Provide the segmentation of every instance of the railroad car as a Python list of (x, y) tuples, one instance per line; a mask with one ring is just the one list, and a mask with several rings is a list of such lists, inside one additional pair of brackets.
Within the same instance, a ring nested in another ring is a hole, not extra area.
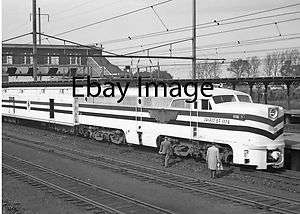
[[(175, 154), (181, 156), (192, 156), (205, 158), (207, 148), (214, 142), (219, 146), (222, 161), (235, 164), (253, 166), (260, 170), (269, 167), (282, 167), (284, 162), (283, 117), (283, 107), (253, 103), (251, 98), (248, 94), (233, 90), (220, 88), (215, 88), (211, 91), (212, 97), (203, 97), (200, 93), (195, 102), (191, 103), (185, 102), (191, 97), (183, 96), (179, 98), (155, 96), (138, 97), (137, 88), (129, 88), (123, 102), (117, 103), (118, 97), (86, 97), (73, 98), (72, 93), (72, 87), (10, 87), (2, 89), (2, 114), (5, 120), (15, 121), (24, 120), (31, 120), (40, 122), (61, 131), (73, 133), (101, 141), (105, 140), (118, 144), (126, 143), (154, 147), (158, 147), (164, 136), (171, 137)], [(81, 88), (83, 94), (86, 89)]]

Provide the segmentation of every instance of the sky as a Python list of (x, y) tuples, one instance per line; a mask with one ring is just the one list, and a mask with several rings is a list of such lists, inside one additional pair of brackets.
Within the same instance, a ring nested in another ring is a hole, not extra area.
[[(300, 48), (300, 5), (230, 20), (226, 21), (220, 21), (218, 26), (213, 20), (222, 20), (257, 12), (299, 3), (299, 0), (208, 0), (204, 1), (196, 0), (197, 18), (197, 24), (208, 23), (210, 25), (200, 25), (197, 31), (197, 58), (225, 58), (226, 62), (238, 58), (245, 58), (255, 55), (262, 57), (276, 49)], [(191, 30), (175, 33), (169, 33), (174, 29), (192, 25), (192, 0), (172, 0), (172, 1), (125, 16), (97, 24), (83, 29), (60, 35), (58, 37), (84, 44), (102, 44), (104, 50), (122, 54), (145, 49), (172, 41), (192, 38)], [(41, 13), (49, 15), (49, 23), (46, 16), (42, 16), (42, 32), (51, 35), (55, 35), (72, 29), (103, 20), (155, 4), (164, 0), (37, 0), (37, 7), (41, 7)], [(2, 0), (2, 40), (33, 31), (30, 19), (30, 14), (32, 10), (32, 0)], [(163, 60), (155, 58), (151, 59), (122, 59), (110, 59), (110, 61), (120, 66), (130, 65), (134, 67), (155, 65), (159, 62), (165, 70), (170, 71), (175, 77), (190, 78), (191, 60)], [(148, 51), (150, 55), (157, 55), (170, 56), (170, 48), (172, 56), (191, 56), (191, 40), (184, 42)], [(130, 40), (127, 38), (154, 32), (164, 32), (164, 35)], [(9, 42), (14, 43), (32, 43), (32, 38), (28, 36)], [(63, 44), (59, 41), (44, 38), (42, 42), (46, 44)], [(246, 45), (246, 40), (253, 40), (257, 38), (261, 41)], [(148, 55), (147, 50), (137, 54)], [(260, 40), (267, 37), (266, 42)], [(122, 39), (121, 42), (112, 41)], [(248, 28), (252, 28), (241, 30), (240, 28)]]

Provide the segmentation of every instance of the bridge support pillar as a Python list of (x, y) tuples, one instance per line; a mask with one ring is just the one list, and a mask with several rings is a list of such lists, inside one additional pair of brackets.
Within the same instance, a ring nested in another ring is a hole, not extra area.
[(235, 90), (236, 88), (236, 83), (234, 81), (232, 84), (232, 89)]
[(290, 87), (291, 83), (287, 82), (289, 83), (286, 83), (287, 89), (287, 108), (290, 109)]
[(267, 102), (268, 92), (268, 83), (264, 83), (264, 88), (265, 86), (264, 90), (265, 88), (264, 93), (264, 99), (266, 105), (268, 101)]
[(250, 95), (253, 100), (253, 88), (254, 84), (252, 83), (248, 83), (250, 91)]

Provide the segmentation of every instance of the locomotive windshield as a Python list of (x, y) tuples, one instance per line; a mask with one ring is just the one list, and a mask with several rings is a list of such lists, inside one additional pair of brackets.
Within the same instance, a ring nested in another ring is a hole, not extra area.
[(236, 102), (236, 97), (235, 99), (234, 95), (216, 95), (218, 96), (213, 96), (213, 99), (216, 104), (228, 102)]
[(251, 103), (250, 97), (246, 95), (237, 95), (238, 98), (240, 102), (244, 102)]

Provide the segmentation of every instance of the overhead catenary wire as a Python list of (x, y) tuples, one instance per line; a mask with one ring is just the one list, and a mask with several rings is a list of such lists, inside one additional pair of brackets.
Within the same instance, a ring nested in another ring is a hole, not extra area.
[[(293, 37), (289, 37), (287, 36), (296, 35), (300, 35), (300, 33), (296, 33), (294, 34), (285, 34), (280, 37), (278, 36), (269, 37), (265, 37), (253, 39), (245, 40), (241, 40), (229, 43), (223, 43), (211, 45), (210, 47), (204, 46), (198, 46), (196, 49), (196, 50), (203, 51), (219, 49), (235, 48), (245, 46), (262, 44), (275, 42), (292, 40), (299, 39), (300, 39), (300, 36)], [(183, 48), (175, 50), (174, 49), (173, 53), (187, 53), (191, 52), (190, 48)], [(156, 54), (160, 53), (160, 54), (164, 53), (168, 53), (168, 51), (163, 51), (165, 52), (156, 52)]]
[[(222, 31), (210, 33), (199, 35), (195, 36), (198, 38), (198, 37), (202, 37), (214, 35), (226, 33), (238, 31), (242, 30), (251, 29), (255, 28), (262, 27), (270, 25), (272, 25), (276, 22), (271, 22), (269, 23), (262, 24), (258, 25), (254, 25), (245, 27), (236, 28), (224, 31)], [(149, 49), (153, 49), (158, 48), (163, 46), (154, 46), (156, 47), (147, 48), (140, 50), (132, 52), (126, 53), (123, 55), (129, 55), (129, 54), (142, 52)], [(293, 19), (284, 20), (280, 21), (279, 21), (275, 23), (281, 23), (293, 21), (300, 20), (300, 18), (295, 18)], [(144, 46), (146, 46), (145, 44)], [(164, 46), (166, 46), (165, 44)]]
[(154, 7), (151, 7), (151, 8), (156, 16), (159, 20), (163, 26), (166, 30), (167, 31), (169, 31), (166, 25), (158, 14), (155, 10)]
[(13, 37), (7, 39), (3, 40), (2, 39), (2, 43), (3, 43), (13, 40), (23, 37), (27, 36), (28, 35), (32, 34), (32, 32), (27, 33), (23, 34)]
[(57, 36), (66, 34), (83, 29), (89, 27), (103, 23), (109, 21), (126, 16), (132, 14), (148, 9), (152, 7), (154, 7), (170, 2), (174, 0), (165, 0), (167, 1), (159, 2), (158, 3), (148, 6), (144, 7), (134, 10), (118, 15), (98, 21), (88, 24), (75, 28), (59, 33), (58, 33), (53, 36)]
[(200, 35), (197, 35), (197, 37), (202, 37), (214, 35), (226, 33), (237, 31), (251, 29), (255, 28), (262, 27), (270, 25), (274, 25), (276, 23), (284, 23), (294, 21), (300, 20), (300, 18), (291, 18), (293, 19), (288, 19), (275, 22), (271, 22), (262, 24), (249, 26), (237, 28), (232, 29), (218, 32), (214, 32)]
[[(94, 54), (81, 54), (80, 57), (95, 57), (114, 58), (125, 58), (134, 59), (132, 58), (141, 59), (152, 59), (150, 58), (157, 59), (174, 59), (191, 60), (192, 58), (193, 57), (183, 56), (160, 56), (152, 55), (132, 56), (116, 55), (112, 55)], [(53, 53), (55, 54), (39, 54), (39, 56), (43, 56), (47, 57), (51, 56), (55, 57), (55, 56), (59, 57), (60, 56), (77, 57), (80, 55), (76, 54), (59, 54)], [(197, 58), (197, 60), (211, 60), (216, 61), (220, 60), (222, 61), (226, 59), (222, 58)], [(7, 53), (3, 53), (2, 56), (11, 56), (11, 54)], [(24, 54), (13, 54), (13, 56), (24, 56)], [(26, 56), (33, 56), (33, 54), (26, 54)]]
[[(275, 23), (282, 23), (286, 22), (299, 20), (300, 18), (296, 18), (292, 19), (289, 19), (276, 22), (271, 22), (263, 24), (257, 25), (248, 26), (244, 27), (236, 28), (224, 31), (208, 33), (207, 34), (197, 35), (197, 37), (201, 37), (214, 35), (231, 32), (242, 30), (245, 30), (255, 28), (262, 27), (270, 25), (275, 25)], [(136, 46), (129, 46), (122, 48), (113, 49), (110, 51), (122, 50), (135, 49), (133, 48), (145, 47), (151, 45), (153, 45), (153, 43), (149, 43), (151, 44), (147, 44)], [(142, 52), (148, 49), (149, 48), (144, 48), (146, 49), (139, 50), (139, 52)], [(300, 10), (299, 12), (296, 13), (300, 13)], [(210, 25), (209, 27), (211, 27)]]
[[(147, 50), (148, 51), (150, 50), (159, 48), (172, 45), (175, 44), (182, 43), (188, 41), (189, 41), (192, 39), (190, 38), (186, 39), (185, 39), (169, 43), (156, 46), (148, 48), (143, 50), (144, 51)], [(130, 55), (141, 52), (143, 51), (133, 51), (135, 52), (132, 52), (124, 54), (122, 55)]]
[[(290, 7), (294, 7), (298, 5), (300, 5), (300, 3), (295, 3), (297, 4), (293, 4), (284, 6), (256, 12), (246, 14), (218, 20), (216, 20), (208, 22), (201, 23), (196, 25), (197, 27), (201, 26), (210, 25), (217, 26), (221, 24), (221, 22), (229, 21), (232, 20), (246, 17), (264, 13), (278, 10), (283, 9)], [(168, 32), (163, 31), (159, 31), (145, 34), (134, 36), (130, 36), (131, 40), (145, 38), (163, 34), (170, 34), (174, 32), (182, 30), (187, 31), (191, 30), (192, 28), (192, 26), (186, 26), (177, 28), (171, 29), (169, 29)], [(100, 42), (103, 44), (116, 43), (126, 41), (128, 41), (128, 37), (124, 38), (110, 40)], [(270, 15), (272, 16), (268, 16), (268, 18), (277, 16), (279, 15)], [(291, 13), (286, 13), (284, 14), (278, 14), (281, 15), (288, 15)], [(260, 18), (253, 18), (255, 19), (250, 19), (252, 20), (256, 20)], [(298, 13), (297, 10), (296, 13)]]
[(112, 52), (106, 51), (102, 50), (104, 49), (94, 47), (92, 46), (84, 45), (79, 43), (64, 39), (54, 36), (53, 36), (46, 34), (42, 33), (38, 33), (36, 34), (40, 34), (49, 38), (51, 38), (65, 42), (66, 42), (77, 45), (79, 46), (88, 48), (98, 50), (105, 53), (111, 54), (116, 56), (120, 56), (121, 55)]
[[(251, 53), (266, 52), (271, 51), (284, 50), (299, 49), (300, 47), (300, 46), (295, 46), (297, 47), (290, 47), (278, 48), (274, 48), (260, 49), (244, 51), (239, 51), (223, 52), (219, 52), (220, 57), (222, 55), (234, 54), (245, 53)], [(210, 56), (215, 55), (215, 53), (205, 53), (205, 56), (209, 55)]]

